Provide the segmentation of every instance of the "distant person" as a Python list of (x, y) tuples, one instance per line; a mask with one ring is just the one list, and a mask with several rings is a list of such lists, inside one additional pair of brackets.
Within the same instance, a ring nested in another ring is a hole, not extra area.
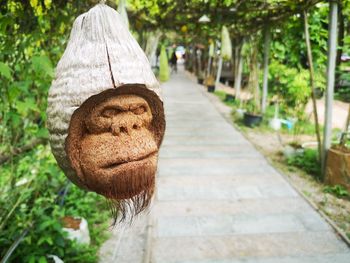
[(177, 73), (177, 59), (176, 52), (174, 51), (170, 59), (171, 69), (171, 71)]

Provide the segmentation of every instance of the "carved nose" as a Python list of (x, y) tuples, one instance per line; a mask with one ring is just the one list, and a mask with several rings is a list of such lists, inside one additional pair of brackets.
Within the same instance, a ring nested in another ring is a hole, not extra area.
[(127, 126), (128, 125), (118, 124), (114, 123), (113, 125), (112, 123), (111, 130), (112, 134), (116, 136), (120, 135), (120, 133), (122, 133), (129, 134), (129, 130)]
[(141, 128), (142, 123), (140, 121), (136, 120), (128, 120), (130, 121), (120, 122), (121, 121), (117, 122), (118, 121), (113, 122), (111, 126), (111, 130), (112, 134), (116, 136), (120, 135), (120, 133), (124, 133), (130, 135), (130, 133), (132, 130), (136, 130), (140, 128)]
[(111, 131), (114, 136), (118, 136), (120, 134), (121, 130), (118, 124), (114, 123), (113, 123), (111, 127)]

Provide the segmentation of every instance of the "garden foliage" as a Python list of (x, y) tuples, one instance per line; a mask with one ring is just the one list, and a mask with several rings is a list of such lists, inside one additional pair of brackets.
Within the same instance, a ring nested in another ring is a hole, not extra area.
[(162, 46), (161, 48), (160, 57), (160, 61), (159, 78), (161, 82), (163, 82), (167, 81), (169, 78), (169, 68), (167, 55), (166, 51), (165, 46)]
[[(8, 0), (0, 6), (0, 150), (0, 157), (7, 156), (8, 161), (0, 166), (0, 260), (4, 257), (6, 253), (17, 241), (21, 241), (14, 250), (8, 262), (48, 262), (48, 254), (54, 254), (62, 258), (66, 262), (95, 262), (97, 249), (104, 237), (101, 230), (107, 228), (101, 222), (108, 222), (107, 211), (101, 199), (92, 193), (86, 193), (71, 185), (62, 206), (60, 206), (62, 190), (67, 184), (65, 177), (60, 171), (51, 153), (47, 141), (48, 135), (46, 125), (47, 92), (54, 75), (54, 66), (64, 51), (73, 20), (91, 6), (89, 2), (73, 1), (22, 1)], [(82, 246), (67, 239), (62, 229), (61, 218), (66, 215), (85, 217), (89, 222), (92, 241), (92, 247)], [(37, 138), (41, 138), (42, 145), (33, 146), (29, 152), (16, 156), (16, 150), (28, 145)]]

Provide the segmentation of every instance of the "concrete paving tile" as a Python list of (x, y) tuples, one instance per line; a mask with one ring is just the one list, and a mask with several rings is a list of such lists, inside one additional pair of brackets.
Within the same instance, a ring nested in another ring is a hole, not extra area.
[(264, 196), (275, 197), (277, 198), (281, 197), (292, 196), (297, 196), (298, 194), (292, 187), (286, 183), (285, 184), (276, 186), (277, 185), (271, 184), (270, 186), (266, 186), (260, 187), (259, 188), (261, 192)]
[[(158, 216), (156, 223), (156, 232), (153, 234), (158, 237), (197, 236), (219, 236), (243, 234), (256, 234), (279, 233), (314, 231), (329, 231), (332, 229), (325, 224), (322, 224), (322, 219), (316, 218), (306, 224), (303, 219), (312, 216), (309, 212), (304, 212), (297, 214), (275, 214), (253, 215), (235, 214), (237, 215), (227, 215), (193, 216), (176, 216), (170, 217)], [(310, 230), (311, 222), (314, 224)]]
[(154, 239), (153, 244), (154, 248), (153, 253), (154, 262), (169, 262), (167, 263), (178, 262), (210, 260), (216, 262), (222, 260), (258, 257), (258, 258), (285, 257), (305, 257), (315, 255), (320, 255), (349, 253), (348, 247), (335, 236), (333, 232), (299, 232), (295, 233), (257, 234), (229, 236), (209, 237), (167, 237)]
[(242, 147), (250, 147), (252, 146), (248, 145), (246, 141), (240, 140), (228, 140), (219, 136), (205, 137), (199, 137), (194, 135), (192, 136), (191, 135), (184, 137), (185, 136), (177, 137), (165, 138), (163, 142), (163, 146), (166, 147), (174, 145), (209, 145), (213, 146), (218, 145), (238, 145)]
[[(263, 181), (260, 185), (256, 182), (262, 181), (263, 176), (258, 180), (256, 175), (254, 175), (252, 180), (248, 180), (240, 184), (233, 180), (231, 182), (227, 181), (226, 182), (221, 180), (215, 181), (215, 178), (212, 178), (212, 185), (208, 180), (208, 176), (197, 177), (197, 180), (193, 180), (194, 177), (189, 176), (190, 180), (184, 180), (185, 176), (170, 177), (160, 178), (157, 189), (157, 196), (158, 200), (163, 201), (186, 200), (190, 201), (199, 200), (229, 200), (252, 199), (261, 199), (275, 197), (296, 197), (297, 193), (292, 190), (285, 182), (274, 182), (270, 185)], [(176, 181), (179, 177), (179, 183), (171, 183)]]
[(203, 175), (230, 175), (234, 176), (235, 174), (239, 175), (252, 174), (254, 175), (268, 173), (277, 173), (273, 168), (268, 165), (266, 160), (258, 157), (252, 160), (242, 159), (241, 158), (237, 159), (199, 159), (161, 159), (158, 164), (159, 176), (165, 176), (178, 175), (191, 174), (200, 176)]
[[(250, 199), (228, 200), (197, 200), (189, 202), (185, 200), (177, 201), (179, 200), (173, 201), (166, 200), (164, 201), (158, 200), (152, 211), (155, 217), (190, 216), (207, 216), (220, 214), (223, 215), (256, 215), (263, 216), (271, 214), (292, 213), (296, 214), (305, 211), (310, 211), (310, 206), (304, 200), (299, 197), (287, 197), (283, 198)], [(308, 227), (307, 223), (306, 227)]]
[(204, 127), (206, 128), (201, 127), (181, 128), (177, 127), (171, 128), (172, 127), (167, 127), (166, 131), (166, 135), (167, 137), (178, 136), (185, 136), (191, 134), (195, 134), (199, 136), (214, 136), (218, 133), (224, 136), (237, 136), (237, 132), (233, 132), (231, 127), (227, 126), (226, 128), (220, 128)]
[(320, 216), (317, 212), (312, 209), (309, 209), (304, 212), (305, 213), (300, 213), (296, 215), (298, 218), (303, 224), (305, 228), (309, 231), (314, 231), (327, 230), (331, 231), (332, 229), (332, 227), (322, 218)]
[(158, 184), (160, 184), (164, 187), (181, 186), (181, 187), (190, 186), (196, 187), (205, 186), (209, 186), (213, 188), (220, 188), (225, 186), (234, 188), (238, 191), (242, 192), (245, 190), (252, 190), (248, 187), (253, 187), (276, 186), (274, 187), (288, 186), (284, 179), (276, 174), (272, 174), (266, 173), (266, 174), (246, 176), (247, 175), (239, 175), (232, 176), (228, 175), (206, 176), (187, 175), (179, 176), (171, 176), (159, 177), (157, 180)]
[(136, 217), (131, 226), (127, 224), (120, 224), (113, 228), (110, 228), (111, 236), (101, 247), (99, 253), (99, 263), (109, 263), (122, 262), (129, 263), (142, 262), (144, 255), (147, 232), (148, 216)]
[[(256, 258), (243, 258), (239, 259), (235, 258), (223, 260), (189, 260), (173, 262), (171, 263), (349, 263), (350, 253), (344, 253), (342, 254), (335, 254), (317, 255), (298, 257), (290, 257)], [(165, 263), (167, 262), (158, 261), (155, 263)]]
[(172, 186), (168, 187), (164, 186), (157, 188), (157, 199), (165, 201), (166, 200), (186, 200), (190, 202), (194, 200), (234, 200), (238, 198), (235, 192), (229, 187), (221, 188), (219, 189), (208, 186), (195, 186), (191, 185), (189, 186)]
[(214, 158), (216, 159), (221, 158), (239, 158), (252, 159), (259, 158), (260, 154), (254, 151), (249, 151), (237, 150), (242, 147), (232, 147), (232, 150), (225, 151), (219, 150), (221, 149), (216, 150), (217, 147), (211, 147), (211, 150), (191, 150), (189, 149), (185, 150), (169, 147), (161, 150), (161, 155), (163, 159), (174, 158), (187, 158), (191, 159), (196, 158), (205, 158), (203, 159)]

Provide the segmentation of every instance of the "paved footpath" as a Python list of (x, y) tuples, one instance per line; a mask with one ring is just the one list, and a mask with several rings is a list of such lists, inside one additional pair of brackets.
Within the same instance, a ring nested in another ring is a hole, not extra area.
[(181, 71), (163, 85), (167, 123), (167, 128), (160, 155), (156, 197), (150, 214), (142, 216), (131, 228), (122, 226), (114, 230), (114, 234), (101, 250), (100, 262), (120, 262), (185, 263), (233, 263), (238, 262), (255, 263), (294, 263), (298, 262), (350, 263), (350, 251), (346, 244), (341, 240), (326, 221), (312, 208), (241, 134), (230, 124), (226, 121), (206, 95), (203, 87), (196, 84)]

